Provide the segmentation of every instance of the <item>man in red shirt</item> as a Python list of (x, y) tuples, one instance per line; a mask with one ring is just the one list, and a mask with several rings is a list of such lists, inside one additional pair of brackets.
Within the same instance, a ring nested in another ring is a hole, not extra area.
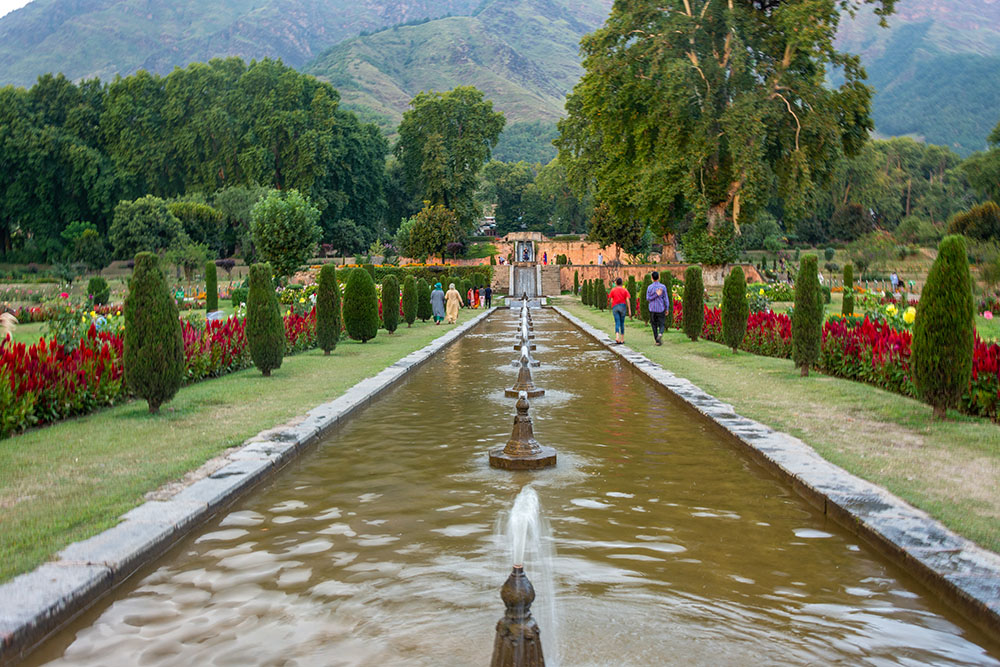
[(608, 300), (611, 305), (615, 323), (616, 344), (624, 344), (624, 325), (626, 315), (631, 315), (631, 298), (629, 293), (623, 286), (622, 278), (618, 277), (615, 281), (615, 286), (608, 295)]

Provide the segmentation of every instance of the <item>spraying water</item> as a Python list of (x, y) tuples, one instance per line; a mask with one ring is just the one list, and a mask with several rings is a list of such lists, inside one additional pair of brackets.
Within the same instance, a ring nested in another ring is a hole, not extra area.
[(523, 566), (535, 589), (537, 595), (532, 611), (539, 624), (547, 665), (558, 667), (560, 660), (554, 574), (555, 551), (548, 522), (544, 519), (537, 492), (528, 484), (518, 494), (509, 513), (498, 517), (496, 532), (499, 544), (507, 547), (507, 560), (501, 564), (500, 572), (506, 573), (512, 564)]

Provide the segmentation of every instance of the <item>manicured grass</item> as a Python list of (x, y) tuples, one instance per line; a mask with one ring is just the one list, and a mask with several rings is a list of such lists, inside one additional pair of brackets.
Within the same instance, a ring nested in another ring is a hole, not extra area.
[[(87, 538), (117, 523), (117, 516), (144, 502), (144, 495), (202, 465), (208, 460), (262, 430), (273, 427), (336, 397), (359, 381), (374, 374), (447, 332), (450, 328), (417, 321), (412, 328), (401, 327), (391, 336), (381, 329), (375, 339), (364, 344), (343, 340), (328, 358), (319, 349), (284, 358), (283, 366), (266, 379), (254, 368), (185, 387), (153, 417), (143, 401), (135, 401), (0, 441), (0, 582), (36, 567), (69, 543)], [(463, 311), (462, 320), (473, 316)]]
[[(989, 421), (949, 412), (948, 421), (936, 422), (928, 405), (863, 384), (817, 374), (802, 379), (790, 361), (756, 356), (743, 352), (734, 354), (722, 345), (705, 341), (691, 342), (678, 330), (667, 333), (662, 347), (654, 347), (649, 328), (637, 320), (626, 323), (626, 344), (734, 407), (741, 414), (802, 439), (826, 459), (859, 476), (884, 487), (942, 521), (953, 530), (994, 551), (1000, 552), (1000, 426)], [(578, 299), (560, 296), (552, 302), (611, 335), (614, 326), (610, 316), (581, 305)]]

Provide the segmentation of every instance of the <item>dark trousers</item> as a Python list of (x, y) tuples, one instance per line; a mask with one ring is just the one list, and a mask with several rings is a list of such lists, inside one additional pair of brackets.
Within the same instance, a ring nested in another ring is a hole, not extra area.
[(654, 312), (650, 311), (650, 320), (655, 341), (660, 341), (665, 329), (665, 312)]

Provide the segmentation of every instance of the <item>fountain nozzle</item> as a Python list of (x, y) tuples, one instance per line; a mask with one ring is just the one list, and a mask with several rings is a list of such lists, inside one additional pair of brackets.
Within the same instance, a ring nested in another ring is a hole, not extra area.
[(514, 564), (511, 574), (501, 588), (501, 596), (506, 608), (504, 616), (497, 624), (491, 667), (543, 667), (544, 662), (539, 629), (537, 624), (530, 612), (530, 606), (536, 597), (533, 586), (524, 573), (523, 566)]

